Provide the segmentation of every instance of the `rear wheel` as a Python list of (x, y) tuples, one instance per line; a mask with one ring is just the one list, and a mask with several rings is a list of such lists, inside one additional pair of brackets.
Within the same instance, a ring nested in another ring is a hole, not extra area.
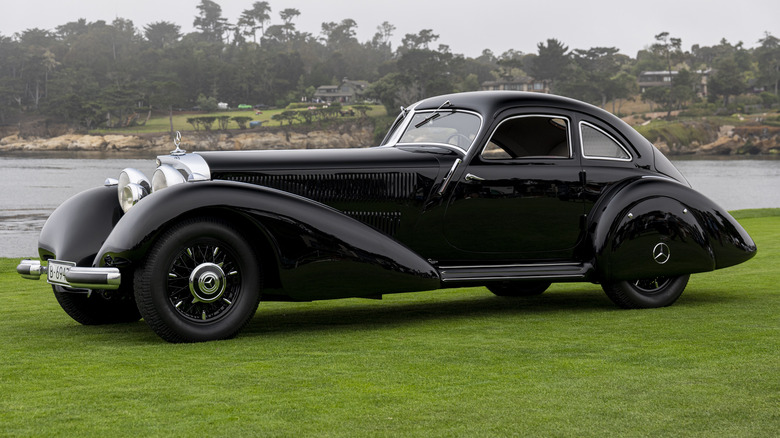
[(552, 283), (549, 282), (525, 282), (521, 283), (510, 283), (488, 286), (488, 289), (494, 294), (498, 296), (509, 297), (519, 297), (540, 295), (546, 291)]
[(141, 317), (135, 302), (130, 294), (123, 295), (117, 291), (112, 291), (111, 296), (107, 298), (97, 291), (90, 294), (83, 292), (70, 292), (60, 286), (52, 285), (55, 297), (62, 308), (72, 319), (84, 325), (98, 325), (137, 322)]
[(198, 218), (184, 221), (165, 232), (153, 247), (141, 268), (136, 271), (135, 282), (135, 295), (139, 310), (150, 327), (161, 337), (170, 342), (196, 342), (232, 338), (254, 317), (260, 299), (261, 283), (261, 273), (258, 259), (252, 247), (235, 227), (224, 221), (214, 218)]
[(602, 284), (602, 288), (610, 299), (620, 307), (629, 309), (644, 308), (655, 308), (669, 306), (677, 300), (684, 290), (691, 275), (683, 275), (675, 277), (659, 277), (650, 279), (623, 281)]

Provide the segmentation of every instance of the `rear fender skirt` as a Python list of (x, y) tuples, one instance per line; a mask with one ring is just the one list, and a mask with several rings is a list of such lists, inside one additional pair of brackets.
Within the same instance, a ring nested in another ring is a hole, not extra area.
[(39, 254), (42, 259), (54, 258), (76, 262), (78, 266), (91, 266), (94, 256), (120, 219), (123, 213), (119, 205), (116, 186), (104, 186), (90, 189), (75, 195), (61, 204), (49, 217), (42, 229), (39, 239)]
[(747, 233), (731, 215), (704, 196), (690, 188), (670, 179), (659, 177), (645, 177), (623, 183), (610, 192), (594, 207), (589, 218), (588, 232), (594, 250), (596, 270), (600, 279), (611, 281), (678, 275), (715, 270), (744, 262), (755, 255), (756, 245)]
[(206, 210), (234, 211), (253, 218), (276, 255), (281, 285), (287, 294), (296, 299), (319, 299), (435, 289), (441, 286), (438, 273), (427, 261), (390, 237), (328, 206), (306, 198), (266, 187), (228, 181), (211, 181), (176, 185), (146, 197), (126, 213), (99, 251), (95, 265), (105, 264), (106, 256), (138, 262), (160, 232), (177, 219), (198, 214)]

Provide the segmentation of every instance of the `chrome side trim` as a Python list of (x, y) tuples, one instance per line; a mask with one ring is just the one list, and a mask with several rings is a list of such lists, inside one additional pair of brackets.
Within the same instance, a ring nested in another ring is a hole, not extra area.
[(587, 278), (593, 270), (591, 263), (555, 263), (551, 264), (498, 265), (440, 267), (440, 272), (442, 283), (466, 283), (490, 281), (547, 279), (554, 280), (581, 280)]
[(462, 162), (462, 160), (458, 158), (454, 162), (444, 179), (439, 190), (438, 191), (438, 195), (442, 195), (446, 189), (452, 179), (454, 173), (457, 168)]
[(454, 269), (459, 269), (463, 270), (468, 269), (492, 269), (499, 268), (503, 269), (510, 268), (517, 268), (521, 269), (526, 268), (555, 267), (576, 267), (583, 266), (579, 263), (570, 262), (572, 263), (557, 263), (535, 264), (515, 264), (493, 265), (478, 265), (456, 266), (444, 266), (440, 267), (441, 270)]
[[(633, 160), (633, 156), (629, 150), (620, 142), (604, 130), (586, 121), (580, 121), (579, 125), (580, 149), (583, 157), (590, 160), (600, 160), (611, 161), (630, 162)], [(587, 126), (601, 133), (606, 136), (611, 140), (628, 155), (628, 158), (602, 157), (585, 155), (585, 152), (582, 131), (582, 126)]]
[[(574, 156), (571, 127), (571, 119), (567, 116), (561, 115), (557, 115), (550, 113), (547, 114), (541, 113), (532, 113), (510, 116), (501, 121), (490, 134), (489, 139), (478, 153), (481, 158), (493, 137), (503, 124), (508, 121), (521, 118), (535, 117), (553, 119), (564, 119), (567, 123), (566, 129), (567, 133), (568, 153), (568, 157), (550, 157), (550, 159), (558, 159), (562, 160), (567, 159), (572, 159)], [(504, 159), (505, 160), (518, 160), (531, 159), (534, 157), (516, 157), (518, 158)], [(486, 159), (489, 161), (500, 161), (497, 159)]]

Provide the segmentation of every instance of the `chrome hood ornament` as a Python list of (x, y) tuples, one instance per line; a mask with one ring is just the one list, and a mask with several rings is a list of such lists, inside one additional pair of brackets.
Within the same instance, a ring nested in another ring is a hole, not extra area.
[(182, 136), (181, 132), (177, 130), (174, 139), (174, 144), (177, 148), (175, 150), (171, 151), (171, 155), (176, 156), (186, 155), (186, 150), (181, 149), (180, 147)]

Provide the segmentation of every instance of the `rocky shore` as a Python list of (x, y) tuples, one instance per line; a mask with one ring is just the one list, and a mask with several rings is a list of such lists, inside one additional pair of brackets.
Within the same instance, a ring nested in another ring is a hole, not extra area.
[[(330, 130), (315, 130), (304, 132), (266, 129), (242, 131), (202, 131), (184, 132), (181, 148), (191, 151), (218, 150), (294, 149), (352, 148), (370, 146), (374, 144), (372, 126), (353, 124), (346, 124)], [(105, 134), (101, 135), (88, 135), (71, 133), (48, 138), (30, 137), (22, 138), (17, 133), (0, 138), (0, 151), (16, 152), (35, 151), (49, 152), (56, 151), (92, 152), (121, 152), (142, 151), (165, 152), (173, 150), (173, 143), (168, 133), (130, 135)]]
[[(372, 125), (354, 123), (327, 129), (315, 129), (310, 131), (286, 130), (282, 128), (239, 131), (188, 131), (183, 133), (182, 148), (191, 151), (220, 150), (303, 149), (346, 148), (373, 146), (375, 142)], [(683, 141), (669, 140), (659, 137), (649, 139), (666, 155), (770, 155), (780, 154), (780, 128), (761, 126), (731, 126), (710, 127), (699, 140)], [(132, 135), (107, 134), (99, 135), (89, 135), (70, 133), (49, 138), (35, 137), (23, 137), (12, 133), (0, 139), (0, 152), (67, 151), (82, 152), (129, 152), (136, 151), (167, 152), (174, 148), (170, 136), (164, 133)]]

